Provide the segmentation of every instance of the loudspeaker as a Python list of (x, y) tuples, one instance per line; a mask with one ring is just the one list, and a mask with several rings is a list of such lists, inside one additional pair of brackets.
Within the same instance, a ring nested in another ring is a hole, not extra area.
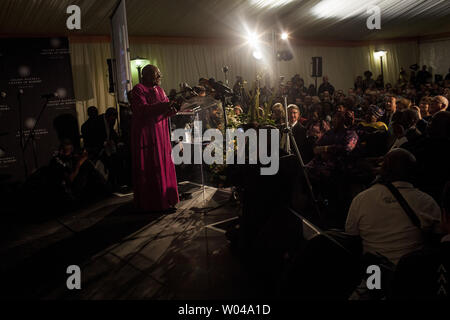
[(322, 77), (322, 57), (312, 57), (312, 77)]
[(115, 92), (114, 87), (113, 70), (113, 64), (112, 59), (107, 59), (108, 70), (109, 88), (109, 93), (113, 93)]

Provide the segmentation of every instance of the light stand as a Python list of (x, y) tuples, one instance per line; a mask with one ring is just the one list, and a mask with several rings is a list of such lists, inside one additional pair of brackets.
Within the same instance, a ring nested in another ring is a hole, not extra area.
[[(288, 114), (287, 95), (283, 95), (285, 110), (285, 125), (284, 132), (288, 133), (287, 132), (286, 130), (290, 130)], [(286, 140), (285, 151), (287, 154), (291, 154), (290, 139), (291, 139), (289, 134), (286, 134)]]
[(134, 58), (130, 60), (135, 62), (135, 65), (138, 72), (138, 80), (140, 84), (142, 81), (142, 76), (141, 72), (143, 64), (147, 61), (147, 59), (142, 57), (137, 56), (137, 57)]
[(138, 77), (139, 83), (143, 82), (142, 81), (142, 77), (141, 72), (142, 67), (139, 65), (138, 67), (137, 65)]
[(384, 79), (383, 64), (383, 57), (381, 54), (380, 59), (381, 70), (382, 84), (384, 88)]
[(383, 56), (386, 55), (387, 51), (385, 50), (379, 49), (374, 52), (374, 56), (377, 58), (378, 56), (380, 59), (380, 64), (381, 72), (380, 74), (382, 78), (382, 84), (384, 87), (384, 75), (383, 60)]

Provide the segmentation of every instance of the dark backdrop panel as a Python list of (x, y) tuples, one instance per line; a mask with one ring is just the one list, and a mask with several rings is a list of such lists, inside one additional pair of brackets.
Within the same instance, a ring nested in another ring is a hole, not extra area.
[[(0, 175), (4, 180), (7, 175), (12, 180), (23, 180), (25, 176), (25, 165), (29, 174), (38, 168), (48, 163), (53, 153), (58, 147), (61, 138), (69, 138), (74, 139), (75, 144), (79, 144), (78, 130), (68, 38), (20, 38), (16, 39), (0, 39), (0, 91), (3, 92), (0, 101)], [(20, 145), (20, 122), (23, 126), (25, 141), (30, 135), (31, 130), (38, 119), (41, 112), (41, 117), (37, 123), (34, 135), (35, 149), (31, 140), (26, 149), (23, 157)], [(46, 100), (40, 96), (51, 93), (57, 93), (59, 97), (51, 98), (44, 109)], [(22, 110), (22, 116), (20, 120), (20, 106)]]

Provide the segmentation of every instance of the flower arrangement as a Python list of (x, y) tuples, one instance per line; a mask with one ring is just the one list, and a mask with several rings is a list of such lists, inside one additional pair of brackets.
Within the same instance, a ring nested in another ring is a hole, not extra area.
[[(241, 129), (246, 129), (251, 128), (256, 129), (267, 126), (276, 126), (275, 122), (271, 118), (271, 107), (275, 97), (275, 93), (273, 93), (269, 100), (262, 104), (260, 104), (260, 93), (259, 82), (261, 78), (258, 75), (254, 83), (253, 88), (250, 92), (244, 88), (246, 94), (249, 98), (248, 109), (246, 113), (243, 112), (239, 114), (235, 111), (235, 106), (229, 105), (225, 108), (227, 117), (228, 128)], [(223, 187), (236, 185), (237, 167), (234, 165), (226, 165), (224, 160), (222, 164), (215, 163), (209, 166), (209, 170), (211, 174), (211, 182), (218, 185), (219, 187)], [(216, 150), (216, 152), (222, 152), (225, 160), (228, 154), (233, 151), (237, 153), (238, 149), (236, 140), (233, 140), (233, 146), (227, 146), (227, 150)]]

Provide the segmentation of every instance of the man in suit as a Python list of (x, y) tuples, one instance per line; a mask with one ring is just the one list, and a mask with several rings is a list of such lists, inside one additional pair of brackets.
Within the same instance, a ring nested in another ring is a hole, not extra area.
[[(289, 127), (291, 128), (293, 136), (302, 156), (304, 163), (308, 163), (313, 157), (312, 147), (311, 146), (307, 139), (306, 133), (306, 129), (301, 123), (301, 115), (299, 107), (294, 104), (288, 105), (288, 115)], [(293, 149), (292, 144), (291, 145), (291, 149)]]

